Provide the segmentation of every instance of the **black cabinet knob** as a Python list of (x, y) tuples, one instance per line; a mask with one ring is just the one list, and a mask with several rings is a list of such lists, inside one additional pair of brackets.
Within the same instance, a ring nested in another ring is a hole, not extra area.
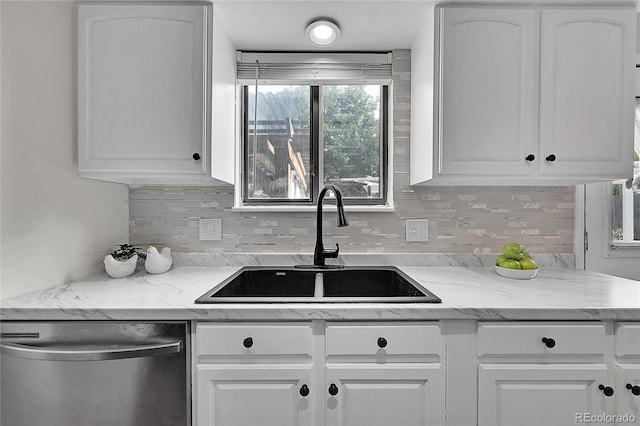
[(543, 337), (541, 340), (545, 345), (547, 348), (551, 348), (555, 347), (556, 343), (554, 339), (552, 338)]
[(243, 340), (243, 346), (246, 348), (251, 348), (253, 345), (253, 341), (252, 337), (248, 337)]
[(545, 159), (546, 161), (551, 162), (555, 161), (556, 160), (556, 156), (553, 154), (548, 155)]
[(197, 160), (196, 161), (200, 160), (201, 157), (199, 153), (194, 153), (192, 156), (193, 160)]
[(379, 337), (377, 341), (377, 344), (379, 348), (384, 348), (386, 347), (388, 343), (385, 337)]
[(332, 383), (329, 388), (328, 391), (330, 395), (334, 396), (338, 394), (338, 387), (333, 383)]
[(526, 158), (525, 156), (525, 160), (528, 161), (534, 161), (535, 159), (535, 155), (531, 154), (529, 154), (529, 156), (528, 154)]
[(640, 396), (640, 386), (636, 385), (633, 385), (629, 383), (626, 384), (626, 389), (630, 390), (633, 395), (636, 396)]
[(305, 384), (303, 384), (299, 391), (300, 395), (304, 397), (308, 396), (310, 391), (309, 390), (308, 386)]
[(599, 390), (602, 390), (605, 396), (610, 397), (614, 394), (614, 390), (613, 388), (608, 386), (604, 386), (603, 384), (600, 384), (598, 387)]

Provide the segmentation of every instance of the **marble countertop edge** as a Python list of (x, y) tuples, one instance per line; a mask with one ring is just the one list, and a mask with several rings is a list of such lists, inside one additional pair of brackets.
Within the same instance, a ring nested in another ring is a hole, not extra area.
[(627, 321), (640, 321), (640, 308), (556, 308), (552, 309), (538, 308), (453, 308), (445, 306), (437, 308), (430, 307), (384, 306), (331, 306), (314, 304), (307, 306), (277, 304), (269, 307), (255, 307), (244, 305), (230, 305), (222, 309), (200, 308), (191, 309), (185, 308), (89, 309), (77, 309), (62, 310), (53, 308), (37, 309), (3, 309), (0, 315), (0, 321), (14, 320), (73, 321), (213, 321), (307, 321), (311, 320), (344, 321), (371, 321), (375, 320), (398, 321), (424, 320), (431, 321), (443, 320), (514, 321), (600, 321), (604, 320)]
[(123, 279), (113, 279), (101, 274), (76, 282), (58, 285), (39, 291), (0, 301), (0, 320), (180, 320), (223, 321), (260, 320), (264, 321), (331, 320), (436, 320), (440, 319), (513, 320), (601, 320), (640, 321), (640, 282), (598, 273), (563, 267), (542, 267), (537, 277), (531, 280), (511, 280), (497, 275), (493, 267), (484, 266), (466, 267), (410, 265), (398, 267), (421, 285), (442, 299), (442, 303), (402, 303), (390, 304), (356, 303), (334, 304), (330, 303), (260, 304), (194, 304), (195, 299), (237, 271), (241, 265), (210, 266), (198, 265), (185, 266), (178, 263), (168, 273), (154, 275), (146, 273), (142, 267), (131, 276)]

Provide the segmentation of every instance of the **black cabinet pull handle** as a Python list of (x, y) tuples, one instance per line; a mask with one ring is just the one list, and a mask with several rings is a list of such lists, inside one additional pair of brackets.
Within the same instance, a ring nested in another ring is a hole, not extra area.
[(201, 157), (199, 153), (194, 153), (192, 156), (193, 160), (197, 161), (200, 160)]
[(636, 385), (633, 385), (629, 383), (626, 384), (626, 389), (630, 390), (633, 395), (636, 396), (640, 396), (640, 386)]
[(379, 337), (377, 341), (377, 344), (379, 348), (384, 348), (386, 347), (388, 343), (385, 337)]
[(529, 161), (534, 161), (535, 159), (535, 155), (531, 154), (529, 154), (529, 156), (528, 154), (526, 158), (525, 156), (525, 160), (531, 162)]
[(310, 391), (309, 390), (308, 386), (305, 384), (303, 384), (299, 391), (300, 395), (304, 397), (308, 396)]
[(555, 347), (556, 343), (554, 339), (552, 338), (543, 337), (541, 340), (545, 345), (547, 348), (551, 348)]
[(339, 391), (337, 386), (333, 383), (332, 383), (329, 388), (328, 390), (329, 394), (333, 396), (337, 395)]
[(614, 390), (613, 388), (608, 386), (604, 386), (603, 384), (600, 384), (598, 387), (599, 390), (602, 390), (605, 396), (610, 397), (614, 394)]
[(248, 337), (243, 340), (243, 346), (246, 348), (251, 348), (253, 345), (253, 341), (252, 337)]
[(556, 160), (556, 156), (553, 154), (548, 155), (545, 159), (546, 161), (551, 162), (555, 161)]

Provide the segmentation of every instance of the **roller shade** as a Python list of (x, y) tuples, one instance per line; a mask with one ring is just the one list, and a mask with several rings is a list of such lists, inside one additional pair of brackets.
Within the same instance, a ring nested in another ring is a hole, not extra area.
[(318, 54), (308, 53), (280, 53), (238, 52), (237, 59), (237, 78), (242, 83), (255, 83), (256, 79), (263, 83), (292, 82), (325, 83), (338, 83), (342, 82), (355, 83), (389, 83), (392, 78), (392, 72), (391, 53)]

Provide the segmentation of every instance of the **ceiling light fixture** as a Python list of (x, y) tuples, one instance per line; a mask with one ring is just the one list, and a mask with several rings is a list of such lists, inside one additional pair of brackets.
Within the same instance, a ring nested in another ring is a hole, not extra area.
[(328, 47), (336, 43), (340, 37), (341, 33), (339, 26), (334, 22), (325, 18), (312, 21), (311, 23), (307, 25), (305, 33), (306, 37), (315, 45), (321, 47)]

